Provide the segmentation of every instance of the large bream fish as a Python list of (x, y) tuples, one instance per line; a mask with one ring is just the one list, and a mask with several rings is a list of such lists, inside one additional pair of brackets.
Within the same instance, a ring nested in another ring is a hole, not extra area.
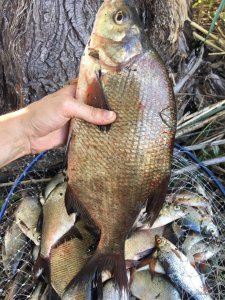
[(76, 98), (80, 101), (95, 107), (113, 110), (117, 115), (116, 121), (109, 126), (98, 126), (87, 123), (81, 120), (73, 119), (71, 125), (71, 135), (68, 156), (68, 188), (66, 194), (66, 206), (69, 214), (78, 211), (84, 215), (92, 226), (98, 229), (100, 238), (96, 251), (92, 257), (74, 279), (70, 282), (69, 286), (88, 282), (104, 270), (110, 270), (116, 283), (121, 289), (127, 287), (127, 281), (124, 257), (124, 248), (125, 240), (140, 211), (145, 204), (150, 225), (155, 221), (164, 202), (170, 176), (171, 162), (176, 123), (175, 103), (171, 84), (165, 67), (158, 55), (151, 47), (139, 20), (135, 9), (126, 1), (108, 1), (103, 3), (97, 14), (92, 34), (81, 61)]

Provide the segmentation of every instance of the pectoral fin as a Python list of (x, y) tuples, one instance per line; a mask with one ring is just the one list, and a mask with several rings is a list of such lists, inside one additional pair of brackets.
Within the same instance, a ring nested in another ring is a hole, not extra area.
[[(98, 108), (106, 110), (110, 110), (110, 108), (109, 106), (102, 87), (100, 79), (101, 77), (101, 73), (100, 71), (95, 73), (96, 76), (92, 78), (91, 84), (90, 82), (88, 86), (86, 104), (87, 104), (96, 108)], [(110, 124), (108, 125), (100, 125), (98, 126), (101, 131), (106, 132), (110, 130), (111, 126)]]

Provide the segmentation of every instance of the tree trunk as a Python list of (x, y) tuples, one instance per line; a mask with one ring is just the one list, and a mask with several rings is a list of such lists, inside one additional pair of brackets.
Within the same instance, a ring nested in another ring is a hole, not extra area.
[[(77, 75), (81, 56), (90, 34), (92, 28), (96, 13), (102, 1), (98, 0), (32, 0), (0, 0), (0, 114), (22, 107), (62, 87), (68, 80), (73, 78)], [(187, 0), (140, 0), (136, 5), (140, 16), (149, 35), (151, 41), (166, 63), (170, 62), (172, 57), (177, 53), (178, 48), (179, 34), (186, 18), (188, 9)]]

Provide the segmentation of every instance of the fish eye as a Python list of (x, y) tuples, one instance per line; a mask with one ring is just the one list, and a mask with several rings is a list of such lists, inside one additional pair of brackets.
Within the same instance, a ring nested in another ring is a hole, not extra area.
[(129, 19), (129, 16), (127, 12), (123, 10), (119, 10), (114, 16), (114, 20), (116, 24), (121, 25)]
[(181, 210), (180, 209), (179, 205), (175, 205), (174, 207), (175, 211)]
[(155, 239), (156, 244), (158, 245), (162, 243), (162, 239), (160, 237), (156, 236)]

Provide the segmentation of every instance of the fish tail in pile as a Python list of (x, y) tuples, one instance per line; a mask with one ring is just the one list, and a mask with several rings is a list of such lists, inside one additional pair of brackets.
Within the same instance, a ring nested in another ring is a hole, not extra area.
[[(71, 281), (66, 288), (65, 291), (66, 292), (71, 289), (73, 289), (77, 286), (85, 287), (93, 281), (100, 279), (103, 271), (110, 271), (114, 279), (115, 284), (120, 290), (122, 296), (122, 291), (128, 291), (128, 282), (126, 273), (126, 269), (124, 257), (124, 253), (111, 253), (113, 254), (104, 253), (104, 251), (97, 248), (95, 252), (91, 258), (75, 277)], [(102, 295), (101, 287), (98, 287), (98, 295), (100, 299), (102, 299)]]

